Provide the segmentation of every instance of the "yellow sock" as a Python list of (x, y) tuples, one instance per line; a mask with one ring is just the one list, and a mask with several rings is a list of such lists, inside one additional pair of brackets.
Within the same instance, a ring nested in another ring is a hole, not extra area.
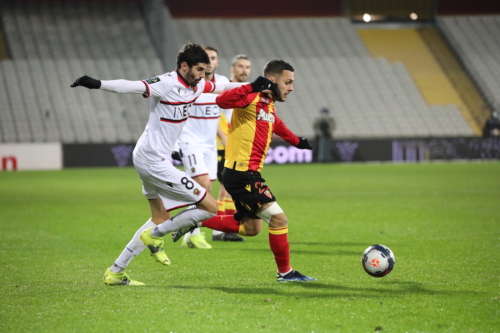
[(245, 224), (241, 224), (240, 223), (239, 228), (238, 234), (242, 236), (246, 236), (246, 231), (244, 225)]
[(274, 228), (268, 228), (269, 233), (273, 235), (280, 235), (287, 234), (288, 232), (288, 226), (284, 226), (286, 227)]
[(224, 206), (225, 210), (228, 210), (235, 211), (236, 209), (234, 202), (232, 199), (225, 199), (224, 202)]
[(223, 201), (217, 200), (218, 211), (223, 212), (225, 211), (225, 202)]

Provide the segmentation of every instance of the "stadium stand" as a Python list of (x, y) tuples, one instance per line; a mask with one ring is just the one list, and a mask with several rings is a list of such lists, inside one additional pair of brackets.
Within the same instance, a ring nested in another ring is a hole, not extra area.
[(447, 77), (459, 95), (464, 104), (468, 108), (459, 107), (464, 118), (473, 130), (475, 134), (481, 135), (483, 125), (490, 114), (489, 108), (486, 101), (482, 96), (481, 93), (473, 82), (460, 62), (441, 34), (438, 29), (419, 29), (419, 35), (426, 44)]
[[(437, 58), (445, 56), (442, 49), (435, 55), (430, 47), (442, 43), (435, 29), (427, 28), (401, 28), (399, 29), (360, 29), (358, 32), (374, 57), (385, 57), (391, 62), (402, 62), (406, 67), (428, 105), (455, 105), (476, 135), (481, 135), (481, 125), (474, 120), (469, 109), (462, 99), (462, 91), (457, 90)], [(441, 61), (447, 63), (453, 61), (454, 57), (448, 52), (449, 57)], [(428, 36), (425, 40), (422, 35)]]
[[(373, 59), (351, 22), (344, 18), (291, 18), (285, 19), (174, 19), (181, 40), (195, 40), (208, 45), (216, 45), (220, 51), (220, 64), (229, 64), (232, 56), (243, 52), (252, 59), (253, 77), (257, 76), (267, 61), (272, 58), (280, 57), (290, 62), (296, 69), (296, 90), (287, 103), (279, 106), (279, 114), (292, 130), (306, 136), (313, 136), (312, 121), (322, 107), (328, 106), (338, 125), (335, 135), (339, 138), (440, 136), (444, 134), (452, 136), (469, 136), (474, 134), (456, 106), (429, 106), (403, 64), (399, 63), (390, 64), (385, 58)], [(220, 67), (219, 72), (229, 76), (229, 68)], [(438, 115), (434, 113), (444, 111)]]
[[(80, 1), (60, 2), (18, 1), (2, 3), (1, 17), (11, 58), (0, 62), (0, 104), (6, 111), (1, 113), (1, 141), (6, 142), (30, 142), (97, 143), (134, 142), (142, 132), (147, 118), (146, 101), (136, 96), (120, 95), (68, 88), (72, 81), (84, 73), (100, 79), (141, 79), (174, 69), (163, 66), (136, 1), (124, 1), (117, 5), (111, 1)], [(353, 25), (347, 18), (322, 18), (254, 19), (174, 19), (180, 42), (192, 41), (217, 47), (220, 51), (219, 73), (229, 75), (229, 64), (234, 55), (244, 53), (251, 58), (253, 66), (252, 80), (257, 76), (267, 61), (273, 58), (284, 58), (296, 68), (295, 91), (288, 102), (279, 106), (279, 114), (294, 132), (304, 136), (314, 136), (312, 124), (321, 107), (329, 107), (339, 126), (334, 136), (341, 138), (456, 136), (473, 135), (471, 129), (464, 120), (456, 106), (429, 106), (403, 63), (390, 63), (384, 58), (373, 59)]]
[(3, 142), (49, 142), (60, 141), (64, 143), (134, 142), (141, 134), (147, 121), (147, 102), (136, 96), (122, 95), (71, 89), (69, 85), (80, 75), (87, 74), (102, 79), (142, 79), (165, 72), (157, 55), (136, 2), (128, 1), (118, 4), (111, 2), (53, 2), (24, 1), (20, 2), (3, 2), (1, 16), (5, 30), (5, 38), (10, 48), (11, 58), (0, 62), (0, 76), (2, 100), (1, 125)]
[[(481, 16), (455, 16), (439, 17), (437, 22), (442, 32), (460, 59), (463, 65), (480, 89), (488, 103), (493, 109), (500, 110), (500, 97), (498, 93), (500, 89), (500, 15), (483, 15)], [(483, 112), (477, 115), (482, 124), (490, 114), (487, 112)]]

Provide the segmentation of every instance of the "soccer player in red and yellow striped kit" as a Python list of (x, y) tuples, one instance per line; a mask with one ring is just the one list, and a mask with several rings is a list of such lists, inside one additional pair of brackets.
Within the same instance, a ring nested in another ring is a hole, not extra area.
[(315, 278), (306, 276), (292, 269), (290, 265), (290, 256), (289, 243), (287, 238), (288, 226), (287, 218), (260, 174), (270, 145), (273, 133), (278, 135), (294, 146), (300, 149), (312, 149), (306, 138), (300, 138), (291, 132), (276, 114), (275, 101), (285, 102), (289, 94), (293, 90), (294, 70), (291, 65), (282, 60), (272, 60), (264, 67), (264, 76), (257, 78), (254, 82), (226, 92), (218, 96), (216, 100), (219, 107), (226, 109), (234, 108), (228, 138), (223, 175), (223, 184), (234, 200), (237, 210), (235, 215), (216, 216), (199, 224), (202, 226), (226, 232), (236, 232), (244, 236), (256, 236), (262, 229), (262, 219), (269, 224), (269, 242), (278, 268), (277, 281), (315, 281)]

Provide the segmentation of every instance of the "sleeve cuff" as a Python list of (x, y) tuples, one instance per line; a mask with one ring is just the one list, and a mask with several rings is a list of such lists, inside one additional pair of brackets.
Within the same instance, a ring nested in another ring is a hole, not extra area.
[(145, 84), (147, 92), (141, 96), (145, 97), (143, 98), (147, 98), (150, 97), (150, 89), (149, 85), (146, 81), (142, 80), (143, 83)]

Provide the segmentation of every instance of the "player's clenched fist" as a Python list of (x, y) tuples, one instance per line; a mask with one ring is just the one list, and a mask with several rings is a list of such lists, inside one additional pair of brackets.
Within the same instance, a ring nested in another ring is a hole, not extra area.
[(253, 93), (254, 92), (261, 92), (265, 90), (271, 90), (271, 88), (273, 84), (273, 82), (267, 78), (262, 76), (260, 76), (251, 83)]
[(307, 139), (303, 137), (299, 137), (299, 142), (296, 146), (296, 148), (302, 149), (306, 149), (311, 150), (313, 149), (311, 145), (309, 143)]
[(99, 80), (94, 79), (86, 75), (76, 79), (76, 81), (70, 86), (73, 88), (78, 86), (82, 86), (91, 89), (99, 89), (101, 86), (101, 81)]

